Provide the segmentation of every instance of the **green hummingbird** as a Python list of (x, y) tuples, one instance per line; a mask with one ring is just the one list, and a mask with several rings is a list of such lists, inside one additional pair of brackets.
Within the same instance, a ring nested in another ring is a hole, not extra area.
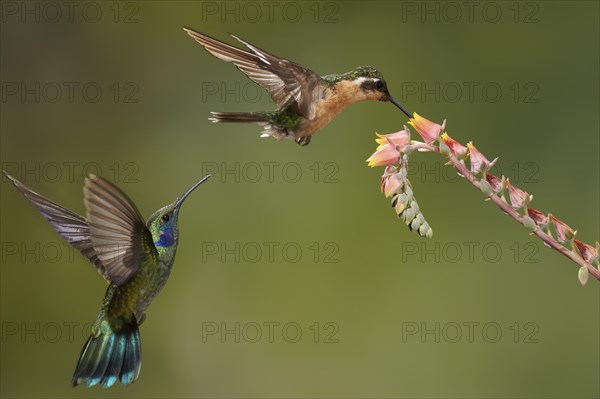
[(123, 191), (103, 178), (91, 174), (85, 180), (83, 192), (87, 218), (80, 216), (38, 194), (4, 171), (4, 173), (29, 201), (33, 203), (56, 231), (94, 265), (109, 284), (99, 314), (91, 330), (91, 335), (82, 349), (72, 380), (73, 387), (85, 383), (88, 387), (101, 384), (107, 389), (119, 379), (124, 386), (138, 379), (141, 365), (141, 346), (138, 326), (144, 321), (147, 308), (166, 283), (175, 259), (178, 242), (178, 218), (181, 205), (191, 192), (211, 176), (206, 176), (191, 187), (172, 203), (158, 210), (145, 223), (136, 206)]
[(214, 56), (224, 61), (231, 62), (250, 79), (264, 88), (270, 95), (279, 108), (272, 111), (248, 112), (211, 112), (213, 117), (208, 119), (214, 122), (234, 122), (255, 123), (263, 127), (262, 137), (273, 137), (277, 139), (292, 139), (301, 145), (308, 145), (313, 135), (328, 124), (349, 104), (365, 100), (390, 101), (410, 118), (410, 113), (390, 95), (387, 84), (380, 72), (371, 66), (362, 66), (343, 74), (334, 74), (322, 76), (293, 62), (275, 56), (231, 34), (231, 36), (247, 47), (251, 52), (245, 51), (193, 30), (184, 27), (185, 32)]

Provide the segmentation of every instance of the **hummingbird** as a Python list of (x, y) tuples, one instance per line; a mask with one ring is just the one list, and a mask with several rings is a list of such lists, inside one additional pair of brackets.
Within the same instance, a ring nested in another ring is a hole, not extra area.
[(206, 176), (192, 186), (172, 203), (155, 211), (145, 223), (136, 206), (123, 191), (103, 178), (95, 175), (89, 175), (84, 182), (84, 202), (87, 212), (85, 218), (53, 202), (32, 190), (4, 171), (4, 173), (27, 199), (33, 203), (58, 234), (90, 261), (109, 284), (96, 320), (91, 329), (91, 334), (80, 354), (72, 380), (73, 387), (83, 383), (89, 387), (100, 384), (107, 388), (113, 385), (119, 379), (124, 386), (138, 379), (141, 365), (141, 347), (139, 325), (143, 323), (146, 309), (165, 285), (173, 265), (178, 243), (178, 220), (180, 207), (191, 192), (211, 176)]
[(215, 123), (226, 122), (256, 123), (264, 128), (261, 137), (273, 137), (277, 139), (292, 139), (297, 143), (304, 146), (309, 144), (313, 135), (328, 124), (349, 104), (365, 100), (375, 100), (391, 102), (410, 118), (410, 113), (390, 95), (387, 84), (381, 73), (371, 66), (360, 66), (349, 72), (341, 74), (320, 75), (291, 61), (277, 57), (231, 34), (231, 36), (245, 46), (250, 51), (245, 51), (188, 28), (184, 28), (185, 32), (214, 56), (224, 61), (231, 62), (250, 79), (265, 89), (279, 108), (271, 111), (247, 112), (211, 112), (212, 117), (208, 119)]

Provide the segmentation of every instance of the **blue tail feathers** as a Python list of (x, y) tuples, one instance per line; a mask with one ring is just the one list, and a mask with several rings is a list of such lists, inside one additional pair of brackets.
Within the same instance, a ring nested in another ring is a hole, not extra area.
[(73, 376), (72, 383), (74, 387), (82, 383), (90, 387), (101, 383), (106, 388), (112, 386), (119, 378), (123, 385), (127, 385), (136, 380), (139, 374), (141, 365), (141, 345), (138, 324), (133, 316), (132, 321), (125, 324), (117, 331), (100, 332), (97, 336), (92, 335), (83, 348)]

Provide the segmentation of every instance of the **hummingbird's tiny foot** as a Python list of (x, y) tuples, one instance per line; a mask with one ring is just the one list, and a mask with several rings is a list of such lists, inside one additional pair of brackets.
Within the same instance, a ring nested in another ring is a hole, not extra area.
[(301, 146), (307, 146), (309, 143), (310, 145), (311, 137), (312, 136), (305, 136), (301, 138), (295, 140), (297, 144), (298, 144)]

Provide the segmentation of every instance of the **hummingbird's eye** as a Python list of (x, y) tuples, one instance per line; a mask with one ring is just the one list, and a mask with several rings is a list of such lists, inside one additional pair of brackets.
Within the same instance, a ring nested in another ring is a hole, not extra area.
[(383, 82), (380, 80), (379, 79), (376, 83), (376, 87), (378, 90), (382, 90), (385, 86)]
[(162, 219), (163, 222), (168, 222), (170, 219), (170, 214), (168, 213), (166, 214), (164, 214), (161, 219)]

